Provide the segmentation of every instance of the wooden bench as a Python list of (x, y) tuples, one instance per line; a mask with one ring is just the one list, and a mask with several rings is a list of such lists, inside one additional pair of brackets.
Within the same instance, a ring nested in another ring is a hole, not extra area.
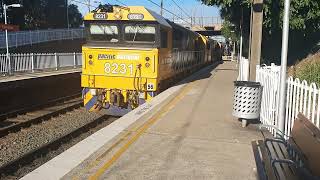
[[(301, 114), (299, 114), (293, 125), (290, 137), (286, 137), (282, 132), (276, 129), (277, 137), (273, 138), (266, 138), (263, 140), (253, 141), (252, 146), (256, 163), (259, 180), (320, 180), (320, 130), (311, 122)], [(273, 127), (271, 126), (266, 126), (262, 125), (261, 127)]]

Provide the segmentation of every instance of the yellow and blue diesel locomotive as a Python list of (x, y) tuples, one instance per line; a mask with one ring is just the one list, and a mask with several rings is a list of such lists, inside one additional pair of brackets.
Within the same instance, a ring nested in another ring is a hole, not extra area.
[(144, 7), (138, 6), (132, 6), (126, 7), (105, 5), (98, 8), (84, 17), (84, 21), (87, 35), (87, 43), (82, 47), (83, 59), (83, 65), (82, 69), (81, 82), (83, 89), (84, 106), (90, 111), (105, 111), (106, 114), (117, 116), (121, 116), (145, 102), (149, 101), (161, 91), (167, 87), (178, 78), (182, 78), (203, 66), (221, 60), (221, 53), (218, 44), (197, 33), (176, 24), (166, 19), (154, 12)]

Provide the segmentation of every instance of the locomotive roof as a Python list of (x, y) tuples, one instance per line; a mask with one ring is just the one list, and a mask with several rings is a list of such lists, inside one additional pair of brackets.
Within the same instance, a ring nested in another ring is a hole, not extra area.
[(197, 36), (199, 37), (200, 34), (196, 32), (184, 27), (169, 20), (166, 21), (171, 25), (171, 27), (174, 29), (178, 29), (187, 33), (190, 35)]
[(95, 10), (85, 15), (84, 20), (91, 20), (96, 21), (94, 20), (101, 21), (105, 20), (116, 21), (146, 21), (157, 22), (162, 25), (171, 28), (171, 25), (167, 22), (165, 18), (153, 11), (142, 6), (130, 6), (126, 7), (118, 6), (104, 6), (106, 7), (100, 9), (98, 8)]

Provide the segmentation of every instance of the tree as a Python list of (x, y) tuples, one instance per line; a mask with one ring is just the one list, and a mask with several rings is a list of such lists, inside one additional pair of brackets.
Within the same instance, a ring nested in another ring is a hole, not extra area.
[(79, 27), (81, 26), (83, 22), (83, 18), (81, 13), (80, 12), (78, 8), (79, 7), (73, 4), (70, 4), (68, 8), (68, 12), (69, 20), (70, 27), (74, 28)]
[[(291, 0), (290, 32), (289, 43), (289, 63), (292, 63), (296, 60), (306, 55), (310, 50), (320, 39), (320, 0)], [(263, 32), (262, 54), (265, 62), (269, 60), (276, 61), (274, 60), (280, 61), (282, 26), (284, 0), (264, 0), (263, 11), (264, 11)], [(250, 17), (251, 7), (251, 0), (199, 0), (208, 5), (220, 7), (220, 13), (223, 18), (236, 26), (235, 31), (239, 34), (240, 32), (239, 27), (241, 20), (241, 15), (243, 11), (243, 34), (246, 40), (249, 38)]]
[[(9, 8), (7, 11), (7, 19), (9, 23), (16, 24), (20, 24), (24, 22), (24, 18), (23, 16), (24, 12), (22, 8)], [(0, 0), (0, 6), (1, 4), (0, 11), (0, 19), (1, 23), (4, 23), (3, 8), (3, 6), (1, 5), (6, 4), (8, 5), (13, 4), (19, 4), (22, 2), (19, 0)]]
[(66, 12), (67, 5), (66, 0), (47, 0), (48, 2), (47, 6), (45, 7), (45, 11), (46, 17), (48, 24), (48, 28), (66, 28), (67, 26), (67, 16)]
[[(0, 0), (0, 3), (10, 4), (19, 3), (24, 6), (21, 8), (9, 8), (7, 15), (8, 19), (8, 23), (11, 24), (19, 25), (21, 30), (43, 29), (52, 28), (67, 28), (67, 19), (66, 0)], [(79, 11), (77, 6), (71, 4), (68, 6), (70, 23), (72, 27), (79, 27), (82, 23), (82, 16)], [(4, 22), (3, 14), (0, 15), (0, 21)], [(3, 11), (1, 5), (0, 9)]]
[(235, 42), (236, 41), (240, 40), (239, 39), (237, 36), (237, 35), (234, 30), (234, 25), (228, 21), (224, 21), (221, 30), (222, 35), (227, 39), (230, 39)]
[(48, 6), (48, 2), (45, 0), (28, 0), (30, 1), (25, 1), (23, 2), (24, 16), (24, 23), (18, 25), (22, 26), (23, 29), (34, 29), (47, 28), (48, 26), (47, 17), (45, 9), (46, 6)]

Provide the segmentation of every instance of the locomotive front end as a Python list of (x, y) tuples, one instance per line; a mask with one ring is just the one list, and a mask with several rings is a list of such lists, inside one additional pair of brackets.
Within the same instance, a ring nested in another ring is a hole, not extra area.
[(104, 109), (113, 112), (108, 112), (108, 114), (118, 115), (122, 115), (135, 108), (139, 105), (151, 99), (156, 94), (157, 88), (157, 49), (143, 50), (136, 50), (104, 49), (100, 48), (92, 50), (91, 48), (84, 47), (83, 50), (85, 61), (82, 74), (82, 86), (85, 87), (83, 91), (84, 100), (84, 104), (87, 109), (92, 111)]
[(137, 7), (126, 8), (117, 6), (115, 7), (109, 6), (88, 14), (85, 18), (85, 26), (87, 30), (87, 43), (82, 47), (83, 59), (83, 63), (81, 83), (83, 88), (83, 98), (86, 109), (90, 111), (105, 111), (106, 114), (117, 116), (122, 116), (155, 96), (158, 90), (158, 53), (159, 36), (158, 38), (159, 27), (150, 14), (145, 8)]

